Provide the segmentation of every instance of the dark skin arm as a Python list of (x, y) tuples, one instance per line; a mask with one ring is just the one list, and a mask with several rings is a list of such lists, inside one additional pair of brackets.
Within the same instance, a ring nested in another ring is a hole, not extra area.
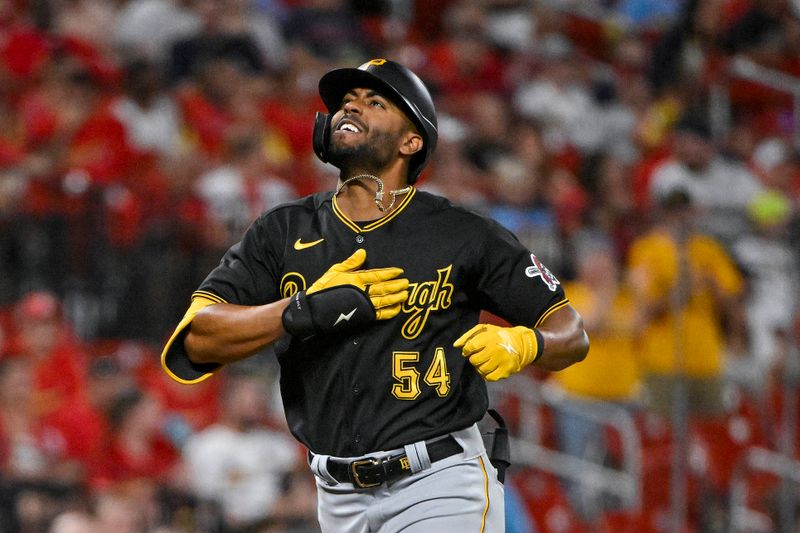
[[(282, 324), (281, 317), (289, 298), (259, 306), (243, 306), (231, 304), (215, 304), (202, 309), (193, 319), (190, 330), (184, 342), (186, 350), (191, 360), (196, 363), (230, 363), (253, 355), (286, 334)], [(538, 328), (544, 340), (544, 350), (534, 366), (551, 371), (561, 370), (584, 359), (588, 351), (589, 343), (580, 315), (571, 306), (567, 305), (548, 316)]]
[(584, 328), (581, 316), (572, 306), (568, 305), (555, 311), (546, 318), (537, 328), (541, 333), (544, 340), (544, 349), (540, 357), (533, 365), (544, 370), (553, 371), (561, 370), (583, 360), (588, 352), (589, 348), (589, 340)]
[(223, 303), (211, 305), (199, 311), (192, 321), (189, 332), (186, 336), (184, 346), (191, 361), (195, 363), (229, 363), (252, 356), (286, 334), (282, 324), (282, 314), (289, 301), (289, 297), (269, 304), (257, 306), (246, 306)]

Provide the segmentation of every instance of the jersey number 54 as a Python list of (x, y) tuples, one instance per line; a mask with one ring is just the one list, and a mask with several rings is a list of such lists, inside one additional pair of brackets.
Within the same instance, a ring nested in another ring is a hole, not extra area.
[[(415, 400), (421, 393), (419, 381), (420, 373), (416, 367), (420, 359), (420, 352), (393, 352), (392, 367), (392, 374), (397, 382), (392, 385), (392, 393), (395, 398), (402, 400)], [(440, 347), (435, 349), (434, 356), (424, 375), (424, 382), (429, 386), (433, 387), (439, 397), (446, 397), (450, 390), (450, 375), (447, 368), (444, 349)]]

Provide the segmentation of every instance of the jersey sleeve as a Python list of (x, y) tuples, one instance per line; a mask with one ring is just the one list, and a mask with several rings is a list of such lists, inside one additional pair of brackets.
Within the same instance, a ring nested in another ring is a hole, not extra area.
[(222, 366), (218, 364), (195, 364), (189, 358), (184, 345), (184, 340), (194, 317), (203, 308), (216, 303), (230, 303), (242, 305), (256, 305), (268, 303), (279, 299), (276, 278), (278, 254), (272, 249), (266, 222), (263, 217), (252, 224), (240, 242), (231, 247), (224, 255), (219, 264), (206, 278), (192, 296), (192, 303), (166, 344), (161, 355), (162, 367), (169, 377), (182, 384), (195, 384), (207, 379)]
[(182, 384), (193, 384), (198, 383), (208, 378), (222, 367), (218, 364), (196, 364), (190, 360), (184, 345), (184, 340), (189, 330), (189, 325), (197, 313), (204, 308), (218, 302), (214, 299), (208, 298), (198, 294), (194, 294), (191, 305), (163, 348), (161, 359), (162, 367), (169, 377)]
[(276, 248), (274, 243), (280, 242), (280, 228), (264, 216), (255, 221), (245, 233), (241, 241), (231, 247), (223, 256), (218, 266), (210, 272), (195, 293), (223, 302), (241, 305), (259, 305), (268, 303), (279, 299), (279, 258), (283, 253)]
[(559, 280), (530, 250), (526, 249), (512, 233), (493, 221), (489, 221), (484, 240), (478, 251), (476, 285), (477, 296), (482, 308), (506, 320), (512, 324), (530, 327), (538, 325), (554, 310), (569, 304)]

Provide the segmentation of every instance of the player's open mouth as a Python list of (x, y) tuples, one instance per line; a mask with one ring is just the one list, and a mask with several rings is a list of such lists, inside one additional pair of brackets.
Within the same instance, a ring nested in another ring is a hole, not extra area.
[(360, 125), (349, 119), (343, 119), (336, 125), (336, 131), (351, 133), (361, 133), (363, 129)]

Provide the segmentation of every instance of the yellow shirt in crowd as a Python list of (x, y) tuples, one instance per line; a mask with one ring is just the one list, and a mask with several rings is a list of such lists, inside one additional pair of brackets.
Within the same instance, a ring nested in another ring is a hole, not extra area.
[[(666, 305), (664, 313), (654, 317), (645, 325), (640, 340), (639, 348), (645, 372), (666, 375), (675, 373), (677, 361), (681, 360), (686, 375), (699, 378), (717, 376), (722, 371), (725, 340), (721, 324), (723, 311), (714, 297), (711, 288), (715, 284), (720, 294), (729, 297), (737, 295), (743, 290), (743, 278), (721, 244), (712, 238), (701, 235), (693, 235), (688, 238), (686, 248), (686, 274), (679, 276), (679, 262), (678, 249), (673, 239), (664, 232), (655, 231), (640, 238), (632, 244), (629, 256), (629, 272), (641, 274), (644, 302)], [(676, 288), (687, 292), (688, 298), (676, 321), (669, 305), (674, 301), (672, 294)]]
[[(609, 401), (624, 401), (632, 398), (638, 392), (640, 373), (635, 348), (634, 330), (635, 302), (629, 290), (621, 289), (608, 307), (605, 314), (606, 319), (602, 325), (588, 332), (590, 337), (590, 350), (586, 358), (580, 363), (553, 374), (553, 378), (568, 392), (578, 396)], [(565, 291), (575, 309), (584, 316), (594, 315), (594, 310), (606, 303), (598, 301), (599, 296), (584, 283), (574, 282), (565, 284)]]

